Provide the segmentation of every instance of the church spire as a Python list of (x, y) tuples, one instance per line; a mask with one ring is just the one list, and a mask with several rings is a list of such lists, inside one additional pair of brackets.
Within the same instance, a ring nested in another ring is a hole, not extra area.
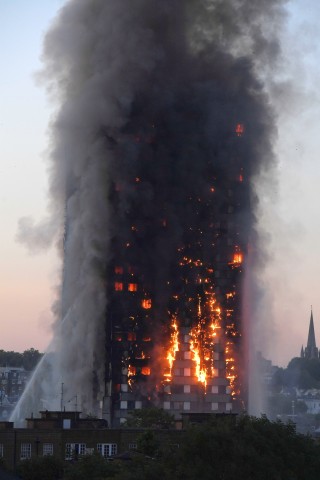
[(316, 342), (315, 338), (314, 325), (313, 318), (312, 305), (311, 308), (311, 312), (308, 337), (307, 347), (311, 349), (316, 348)]
[(305, 349), (304, 354), (304, 358), (309, 359), (319, 358), (319, 354), (318, 349), (316, 345), (313, 316), (312, 305), (311, 307), (311, 311), (308, 336), (307, 346)]

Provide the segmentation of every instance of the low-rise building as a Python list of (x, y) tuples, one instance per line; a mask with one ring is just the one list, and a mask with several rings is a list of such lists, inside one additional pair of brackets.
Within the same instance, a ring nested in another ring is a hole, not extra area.
[(23, 367), (13, 367), (7, 366), (5, 367), (0, 367), (0, 420), (7, 420), (9, 417), (12, 410), (22, 394), (27, 383), (29, 379), (31, 372), (26, 371)]
[[(138, 437), (145, 430), (141, 429), (109, 429), (105, 420), (93, 418), (81, 418), (80, 412), (56, 412), (42, 411), (39, 418), (26, 418), (26, 428), (14, 428), (13, 422), (0, 422), (0, 456), (8, 469), (14, 470), (20, 461), (46, 455), (51, 455), (66, 461), (75, 460), (79, 455), (90, 454), (97, 452), (106, 458), (111, 458), (137, 448)], [(170, 434), (169, 442), (176, 446), (181, 436), (181, 430), (159, 430), (154, 431), (160, 443), (168, 443), (168, 438)]]

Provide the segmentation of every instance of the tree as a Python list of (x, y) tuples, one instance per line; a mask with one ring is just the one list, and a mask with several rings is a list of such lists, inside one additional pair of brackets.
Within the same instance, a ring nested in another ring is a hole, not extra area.
[(37, 350), (33, 348), (24, 351), (22, 355), (22, 366), (23, 366), (25, 370), (30, 371), (34, 369), (42, 357), (43, 355)]
[(152, 457), (156, 456), (157, 453), (159, 449), (160, 445), (155, 436), (154, 432), (147, 430), (138, 436), (137, 441), (137, 450), (145, 455)]
[(290, 361), (286, 369), (278, 369), (273, 378), (272, 386), (278, 391), (283, 387), (296, 387), (302, 389), (320, 388), (320, 359), (309, 359), (296, 357)]
[(130, 412), (130, 416), (126, 422), (123, 426), (126, 428), (142, 428), (165, 429), (174, 428), (174, 417), (170, 414), (162, 409), (154, 407), (144, 409), (134, 410)]
[(320, 447), (310, 438), (296, 433), (294, 424), (284, 424), (280, 422), (270, 422), (266, 417), (256, 418), (245, 416), (235, 419), (229, 416), (218, 418), (204, 424), (190, 427), (181, 437), (180, 447), (175, 450), (164, 449), (157, 458), (152, 460), (139, 458), (131, 462), (129, 466), (124, 466), (121, 472), (116, 475), (116, 480), (181, 480), (193, 480), (199, 478), (203, 480), (232, 480), (236, 479), (255, 480), (318, 480), (320, 469)]
[(199, 477), (204, 480), (217, 479), (232, 480), (236, 478), (242, 478), (247, 480), (300, 479), (316, 480), (319, 476), (320, 462), (320, 448), (309, 438), (296, 434), (294, 424), (285, 425), (280, 422), (270, 422), (266, 417), (256, 418), (244, 416), (236, 421), (229, 419), (217, 419), (210, 424), (192, 428), (188, 432), (184, 441), (177, 453), (176, 468), (177, 478), (192, 479)]
[(24, 480), (59, 480), (63, 478), (63, 464), (61, 460), (55, 457), (51, 456), (44, 456), (31, 459), (27, 459), (21, 462), (20, 463), (17, 468), (17, 471), (20, 477)]
[(9, 367), (21, 367), (22, 365), (22, 354), (17, 352), (0, 350), (0, 365), (4, 367), (8, 366)]
[(0, 366), (4, 366), (20, 368), (23, 367), (28, 371), (30, 371), (34, 369), (41, 358), (44, 355), (34, 348), (29, 348), (31, 349), (26, 350), (22, 353), (12, 351), (8, 351), (0, 350)]
[(113, 478), (115, 474), (118, 470), (118, 467), (107, 461), (98, 453), (94, 453), (93, 455), (86, 455), (82, 456), (75, 462), (68, 465), (65, 473), (64, 480), (102, 480), (106, 479)]

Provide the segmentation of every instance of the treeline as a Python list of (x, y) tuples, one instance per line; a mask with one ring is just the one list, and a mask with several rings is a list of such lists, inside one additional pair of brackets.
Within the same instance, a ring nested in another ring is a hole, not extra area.
[(275, 418), (279, 415), (304, 415), (304, 422), (309, 430), (312, 426), (317, 429), (320, 425), (320, 415), (308, 414), (308, 409), (307, 404), (303, 401), (303, 397), (299, 396), (297, 389), (304, 391), (312, 389), (320, 390), (320, 359), (309, 359), (296, 357), (291, 360), (286, 368), (278, 368), (274, 374), (268, 392), (266, 409), (270, 418)]
[(306, 390), (309, 389), (320, 389), (320, 359), (309, 359), (296, 357), (291, 360), (286, 369), (279, 368), (276, 372), (273, 378), (273, 387), (278, 390), (284, 387), (288, 388), (293, 387)]
[(15, 367), (19, 368), (23, 367), (26, 371), (32, 371), (40, 360), (42, 357), (44, 355), (34, 348), (29, 348), (31, 349), (26, 350), (22, 353), (13, 351), (8, 351), (0, 350), (0, 367)]
[(309, 437), (297, 434), (293, 424), (286, 425), (280, 422), (270, 422), (266, 417), (256, 418), (244, 416), (238, 419), (227, 416), (223, 418), (217, 418), (206, 424), (191, 427), (182, 434), (179, 445), (170, 444), (170, 439), (165, 445), (158, 442), (156, 430), (146, 429), (138, 438), (137, 452), (107, 463), (99, 454), (85, 456), (67, 464), (53, 457), (41, 457), (21, 462), (19, 469), (20, 477), (25, 480), (89, 480), (197, 480), (233, 480), (237, 479), (254, 480), (320, 480), (320, 446)]

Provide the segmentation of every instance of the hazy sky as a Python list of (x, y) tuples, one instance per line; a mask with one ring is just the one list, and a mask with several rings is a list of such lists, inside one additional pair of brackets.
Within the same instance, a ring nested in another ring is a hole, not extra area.
[(23, 247), (15, 242), (18, 220), (21, 216), (30, 215), (38, 219), (44, 214), (46, 206), (47, 179), (44, 158), (47, 143), (46, 132), (48, 123), (49, 111), (44, 90), (36, 85), (33, 73), (40, 68), (40, 56), (43, 36), (50, 21), (64, 1), (58, 0), (0, 0), (0, 63), (1, 67), (0, 84), (0, 210), (1, 226), (0, 271), (0, 303), (1, 337), (0, 348), (20, 350), (32, 347), (44, 350), (50, 338), (50, 326), (51, 320), (50, 307), (53, 297), (52, 287), (55, 283), (54, 274), (57, 262), (53, 251), (42, 255), (30, 256)]
[[(279, 112), (279, 138), (277, 149), (279, 159), (277, 181), (268, 185), (269, 196), (264, 194), (261, 203), (261, 223), (268, 236), (267, 244), (269, 252), (262, 281), (267, 295), (260, 315), (270, 324), (271, 344), (268, 355), (276, 363), (284, 365), (300, 351), (301, 344), (306, 342), (311, 303), (313, 307), (317, 340), (320, 345), (320, 163), (318, 159), (320, 148), (319, 64), (320, 46), (320, 6), (316, 0), (296, 0), (291, 8), (292, 15), (283, 36), (284, 56), (282, 60), (282, 70), (276, 79), (282, 82), (281, 95), (275, 95), (275, 105)], [(46, 132), (51, 111), (44, 90), (35, 84), (34, 73), (39, 69), (43, 35), (63, 0), (0, 0), (0, 62), (1, 66), (0, 89), (0, 209), (1, 227), (0, 260), (0, 308), (1, 334), (0, 349), (11, 349), (20, 351), (32, 347), (44, 350), (50, 341), (51, 305), (60, 264), (53, 250), (31, 257), (24, 247), (15, 241), (18, 219), (29, 214), (37, 220), (45, 215), (47, 199), (47, 183), (45, 153), (48, 142)]]

